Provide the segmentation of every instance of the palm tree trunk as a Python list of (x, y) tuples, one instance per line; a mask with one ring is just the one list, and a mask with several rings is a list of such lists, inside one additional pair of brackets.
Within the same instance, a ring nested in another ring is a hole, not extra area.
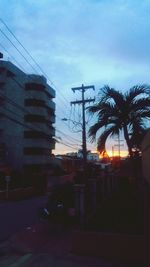
[(123, 128), (124, 134), (124, 135), (128, 148), (129, 153), (131, 160), (133, 157), (133, 155), (131, 143), (129, 137), (128, 130), (126, 125), (125, 124)]

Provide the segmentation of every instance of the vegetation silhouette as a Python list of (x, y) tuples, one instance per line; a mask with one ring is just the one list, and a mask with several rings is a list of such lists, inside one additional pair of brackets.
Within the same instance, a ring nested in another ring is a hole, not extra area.
[(99, 98), (96, 104), (93, 105), (88, 108), (89, 114), (97, 114), (97, 122), (89, 128), (89, 136), (92, 142), (96, 139), (96, 134), (100, 129), (100, 134), (98, 138), (97, 144), (97, 148), (100, 153), (106, 151), (106, 147), (105, 147), (108, 137), (112, 137), (119, 134), (120, 131), (123, 131), (124, 136), (127, 145), (130, 158), (133, 158), (135, 150), (140, 150), (141, 141), (143, 137), (147, 130), (146, 126), (146, 122), (150, 117), (150, 86), (146, 84), (134, 86), (124, 93), (114, 89), (115, 88), (111, 88), (107, 85), (100, 89)]

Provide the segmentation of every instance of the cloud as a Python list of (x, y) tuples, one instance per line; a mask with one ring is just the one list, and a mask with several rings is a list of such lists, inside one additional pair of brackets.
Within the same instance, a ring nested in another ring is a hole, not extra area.
[[(124, 90), (138, 83), (149, 83), (150, 55), (150, 23), (149, 19), (150, 1), (146, 0), (68, 0), (24, 0), (20, 1), (16, 0), (0, 0), (0, 7), (1, 5), (0, 15), (44, 70), (53, 82), (57, 85), (58, 89), (56, 101), (58, 104), (57, 110), (63, 110), (63, 105), (64, 101), (59, 94), (59, 89), (69, 103), (71, 99), (72, 95), (70, 88), (75, 86), (79, 86), (83, 83), (87, 84), (90, 83), (95, 84), (97, 89), (106, 84)], [(19, 62), (25, 67), (28, 72), (34, 72), (23, 60), (8, 41), (1, 35), (1, 41)], [(4, 26), (0, 23), (0, 27), (12, 38)], [(31, 59), (26, 55), (30, 62)], [(19, 45), (13, 40), (17, 46)], [(69, 112), (69, 104), (68, 108), (67, 112)], [(20, 48), (23, 53), (25, 52)]]

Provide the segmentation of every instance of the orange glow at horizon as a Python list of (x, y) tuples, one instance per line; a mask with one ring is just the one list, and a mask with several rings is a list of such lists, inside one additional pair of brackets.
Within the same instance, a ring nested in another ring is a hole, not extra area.
[[(118, 156), (119, 156), (119, 155), (118, 151), (111, 152), (113, 151), (111, 150), (107, 150), (107, 155), (108, 153), (109, 157)], [(120, 153), (120, 157), (127, 157), (128, 155), (128, 151), (126, 150), (121, 150)]]
[[(57, 144), (57, 145), (56, 149), (51, 152), (55, 155), (60, 154), (60, 155), (68, 153), (78, 152), (78, 151), (71, 148), (69, 149), (70, 148), (66, 149), (63, 145), (60, 144)], [(106, 152), (109, 157), (115, 156), (119, 156), (118, 150), (111, 151), (113, 150), (108, 147), (108, 150), (106, 147)], [(120, 150), (120, 157), (127, 157), (128, 155), (128, 150), (126, 149), (122, 150)], [(99, 154), (99, 158), (103, 158), (102, 157), (96, 149), (94, 150), (95, 149), (91, 150), (91, 153), (95, 153)]]
[[(73, 151), (69, 150), (71, 151), (63, 150), (58, 151), (60, 152), (56, 151), (53, 151), (53, 154), (57, 155), (55, 154), (64, 154), (65, 155), (67, 153), (77, 152), (78, 151)], [(118, 151), (114, 151), (112, 156), (112, 151), (111, 150), (107, 150), (107, 153), (109, 157), (115, 156), (113, 157), (118, 156), (119, 156)], [(127, 157), (128, 155), (128, 151), (126, 150), (121, 150), (120, 153), (120, 157)], [(99, 158), (103, 158), (102, 157), (99, 153), (99, 152), (95, 150), (96, 151), (91, 151), (91, 153), (95, 153), (99, 154)]]

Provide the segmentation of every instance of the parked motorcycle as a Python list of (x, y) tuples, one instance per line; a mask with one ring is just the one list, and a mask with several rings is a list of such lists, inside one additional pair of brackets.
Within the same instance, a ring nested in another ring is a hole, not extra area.
[(71, 215), (69, 213), (70, 207), (72, 207), (73, 199), (73, 193), (72, 195), (70, 188), (69, 191), (67, 186), (63, 187), (62, 185), (61, 187), (54, 188), (56, 189), (49, 195), (48, 200), (44, 207), (40, 208), (39, 211), (39, 218), (42, 220), (46, 220), (51, 223), (60, 224), (64, 224), (62, 225), (67, 226), (73, 222), (73, 215), (71, 219)]

